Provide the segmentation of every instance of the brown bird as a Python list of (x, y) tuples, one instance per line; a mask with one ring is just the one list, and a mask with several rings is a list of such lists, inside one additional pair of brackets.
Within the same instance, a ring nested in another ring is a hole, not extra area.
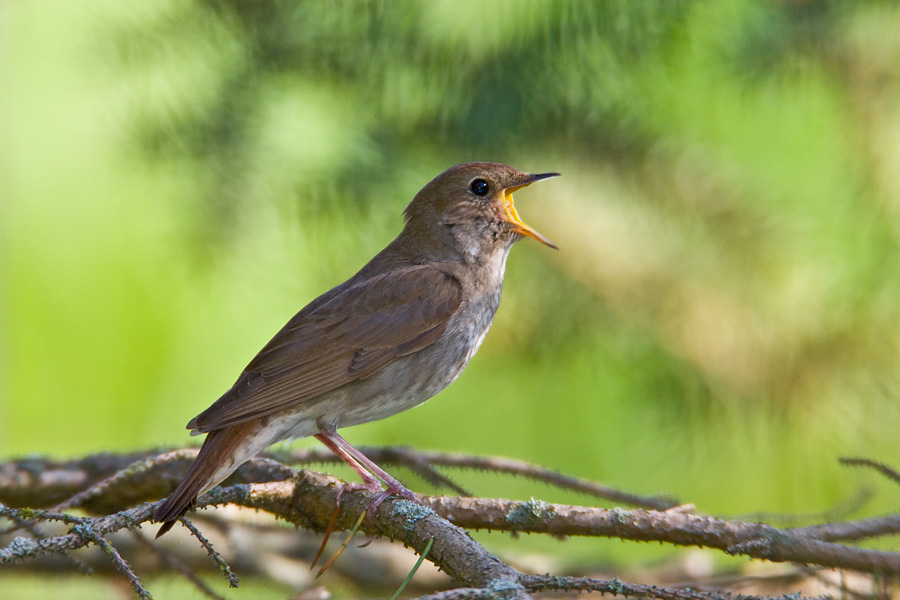
[(558, 173), (528, 174), (499, 163), (475, 162), (453, 166), (428, 183), (404, 210), (405, 226), (401, 233), (354, 276), (311, 302), (291, 319), (246, 367), (233, 386), (206, 410), (187, 423), (193, 435), (208, 434), (194, 463), (169, 499), (158, 510), (153, 519), (164, 524), (157, 536), (164, 534), (192, 506), (198, 496), (215, 487), (242, 464), (272, 444), (283, 440), (313, 436), (343, 459), (362, 477), (364, 484), (346, 484), (345, 489), (382, 490), (379, 478), (387, 487), (374, 505), (393, 493), (413, 500), (416, 496), (337, 434), (337, 429), (384, 418), (419, 405), (445, 388), (459, 376), (483, 341), (498, 308), (508, 252), (515, 242), (527, 236), (556, 249), (554, 244), (519, 219), (511, 197), (514, 191)]

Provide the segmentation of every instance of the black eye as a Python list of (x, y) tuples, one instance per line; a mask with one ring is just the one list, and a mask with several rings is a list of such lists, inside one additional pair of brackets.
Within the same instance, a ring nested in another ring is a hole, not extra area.
[(479, 178), (472, 181), (470, 185), (470, 189), (475, 195), (480, 196), (485, 196), (488, 194), (490, 186), (485, 180)]

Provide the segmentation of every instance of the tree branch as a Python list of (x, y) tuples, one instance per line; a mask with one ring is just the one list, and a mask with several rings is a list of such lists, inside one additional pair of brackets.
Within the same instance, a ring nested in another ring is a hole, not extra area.
[[(663, 511), (644, 509), (607, 509), (546, 503), (539, 500), (518, 501), (479, 498), (419, 496), (420, 505), (395, 497), (387, 499), (373, 516), (362, 523), (362, 533), (399, 541), (421, 554), (430, 540), (435, 540), (427, 558), (454, 579), (460, 587), (439, 597), (528, 597), (529, 593), (548, 589), (597, 591), (670, 600), (725, 598), (721, 594), (675, 590), (604, 580), (524, 575), (491, 554), (462, 528), (563, 536), (595, 536), (716, 548), (728, 554), (894, 576), (900, 575), (900, 554), (834, 543), (841, 539), (861, 539), (900, 531), (900, 515), (790, 529), (687, 513), (685, 506)], [(192, 459), (194, 450), (161, 453), (137, 453), (119, 457), (99, 455), (71, 461), (29, 460), (0, 464), (0, 502), (0, 516), (14, 520), (17, 528), (39, 522), (56, 520), (69, 527), (68, 532), (39, 539), (17, 537), (0, 551), (0, 565), (97, 544), (140, 595), (147, 594), (135, 572), (106, 538), (115, 531), (139, 528), (151, 518), (159, 502), (139, 504), (146, 496), (163, 497)], [(216, 488), (198, 500), (198, 508), (233, 504), (266, 511), (297, 526), (316, 531), (326, 530), (343, 482), (326, 474), (296, 470), (278, 461), (263, 458), (244, 465), (225, 487)], [(482, 468), (533, 476), (572, 489), (588, 490), (582, 482), (514, 461), (415, 452), (407, 450), (371, 454), (380, 459), (391, 457), (401, 464), (417, 463), (424, 473), (438, 465)], [(343, 494), (335, 529), (350, 529), (375, 497), (373, 493), (361, 491)], [(114, 506), (118, 509), (103, 517), (81, 517), (58, 511), (80, 505), (92, 512)], [(55, 510), (23, 508), (12, 503), (28, 500), (32, 506), (56, 506)], [(222, 558), (212, 553), (222, 569), (230, 573)], [(623, 494), (633, 500), (647, 502), (639, 497)], [(311, 460), (322, 455), (306, 455)]]

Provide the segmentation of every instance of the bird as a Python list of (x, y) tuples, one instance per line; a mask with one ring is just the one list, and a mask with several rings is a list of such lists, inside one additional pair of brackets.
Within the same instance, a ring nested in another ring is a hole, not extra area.
[(247, 365), (230, 389), (186, 425), (193, 435), (207, 434), (196, 458), (172, 494), (155, 512), (153, 521), (163, 524), (156, 536), (160, 537), (195, 504), (197, 498), (223, 481), (241, 465), (271, 445), (286, 440), (314, 436), (357, 472), (364, 483), (346, 483), (341, 491), (361, 489), (382, 492), (376, 503), (393, 494), (415, 501), (415, 495), (338, 434), (338, 429), (385, 418), (422, 404), (457, 379), (482, 343), (499, 307), (507, 257), (514, 243), (528, 237), (554, 249), (553, 242), (520, 220), (513, 202), (513, 192), (559, 173), (528, 174), (501, 163), (471, 162), (450, 167), (424, 186), (403, 211), (405, 224), (398, 236), (348, 280), (319, 296), (294, 315)]

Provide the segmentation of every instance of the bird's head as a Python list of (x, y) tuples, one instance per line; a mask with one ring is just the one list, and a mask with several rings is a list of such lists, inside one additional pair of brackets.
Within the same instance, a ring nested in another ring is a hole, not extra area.
[(415, 237), (426, 236), (433, 242), (443, 240), (461, 252), (476, 255), (501, 249), (508, 250), (511, 245), (524, 237), (530, 237), (552, 248), (557, 248), (550, 240), (523, 222), (519, 217), (513, 202), (512, 193), (537, 181), (558, 175), (558, 173), (527, 174), (501, 163), (473, 162), (454, 166), (437, 176), (422, 189), (404, 211), (407, 223), (404, 231)]

